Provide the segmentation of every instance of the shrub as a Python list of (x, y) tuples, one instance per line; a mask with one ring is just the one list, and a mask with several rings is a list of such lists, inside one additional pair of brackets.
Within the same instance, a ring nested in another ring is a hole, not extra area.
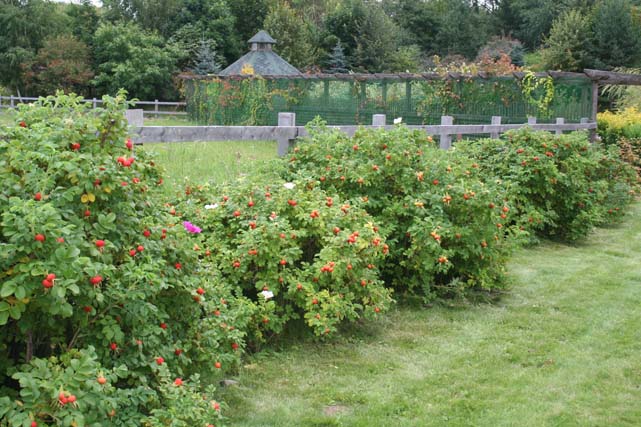
[[(104, 98), (105, 109), (90, 110), (75, 96), (50, 97), (20, 108), (17, 125), (0, 132), (0, 291), (0, 393), (11, 398), (0, 401), (1, 425), (26, 425), (26, 419), (50, 425), (156, 425), (163, 422), (153, 415), (167, 406), (167, 379), (188, 378), (196, 373), (210, 374), (214, 380), (237, 362), (244, 343), (244, 329), (252, 314), (250, 305), (235, 297), (210, 266), (199, 262), (199, 253), (194, 246), (197, 239), (180, 225), (169, 209), (158, 208), (157, 189), (162, 179), (152, 160), (126, 140), (125, 103), (123, 95)], [(200, 402), (192, 401), (193, 409), (184, 401), (174, 416), (193, 426)], [(66, 406), (58, 397), (60, 391), (76, 396), (76, 402)], [(105, 384), (96, 383), (101, 376), (107, 380)]]
[(617, 113), (607, 111), (598, 114), (598, 133), (605, 145), (610, 146), (610, 145), (619, 147), (621, 158), (635, 168), (638, 174), (641, 170), (641, 113), (635, 108), (627, 108)]
[(294, 149), (283, 174), (288, 179), (297, 179), (362, 205), (375, 219), (384, 234), (388, 236), (389, 256), (382, 266), (383, 278), (397, 289), (420, 293), (428, 299), (457, 290), (475, 287), (491, 289), (501, 285), (504, 263), (510, 245), (508, 237), (514, 231), (504, 226), (512, 216), (511, 206), (504, 204), (500, 187), (492, 183), (484, 183), (478, 178), (483, 172), (474, 162), (439, 149), (424, 132), (413, 132), (401, 126), (391, 131), (377, 130), (360, 130), (351, 138), (323, 127), (310, 128), (311, 137), (301, 141)]
[(501, 179), (507, 187), (507, 196), (515, 209), (514, 219), (517, 225), (549, 237), (573, 240), (583, 237), (596, 225), (608, 222), (612, 216), (620, 215), (625, 205), (630, 201), (634, 174), (619, 158), (616, 149), (605, 150), (589, 143), (585, 133), (575, 133), (557, 136), (547, 132), (534, 132), (526, 128), (508, 133), (502, 139), (484, 139), (459, 143), (456, 150), (461, 155), (475, 159), (485, 171), (487, 180)]
[(222, 278), (235, 286), (236, 292), (251, 300), (254, 308), (250, 331), (258, 341), (280, 332), (294, 319), (302, 318), (317, 336), (334, 332), (342, 320), (356, 320), (362, 316), (371, 317), (387, 309), (391, 301), (390, 293), (379, 278), (378, 268), (388, 250), (384, 238), (374, 220), (356, 203), (343, 200), (333, 193), (327, 194), (314, 185), (298, 182), (275, 181), (272, 185), (261, 185), (240, 181), (227, 188), (198, 187), (188, 188), (189, 198), (176, 207), (182, 212), (187, 212), (202, 228), (202, 245), (209, 249), (206, 255), (213, 264), (218, 266)]

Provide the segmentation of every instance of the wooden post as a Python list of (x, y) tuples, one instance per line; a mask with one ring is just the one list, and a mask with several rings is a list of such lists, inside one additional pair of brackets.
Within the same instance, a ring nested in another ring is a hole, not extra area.
[(537, 118), (535, 117), (528, 117), (528, 119), (527, 124), (529, 125), (533, 125), (537, 123)]
[[(564, 118), (556, 118), (556, 123), (557, 125), (561, 125), (565, 124), (565, 122)], [(559, 129), (558, 128), (555, 132), (556, 135), (562, 135), (563, 133), (563, 131)]]
[(323, 82), (324, 88), (323, 86), (324, 94), (323, 92), (324, 100), (325, 104), (327, 105), (329, 101), (330, 95), (330, 81), (328, 80), (324, 80)]
[[(284, 113), (280, 112), (282, 113), (278, 113), (278, 127), (289, 127), (296, 126), (295, 121), (295, 113)], [(289, 138), (279, 136), (278, 141), (277, 154), (281, 157), (287, 154), (290, 146), (290, 142)]]
[(382, 99), (383, 105), (386, 111), (387, 111), (387, 96), (388, 90), (387, 83), (388, 82), (384, 81), (381, 83), (382, 87)]
[(384, 114), (374, 114), (372, 117), (372, 126), (385, 126), (386, 124), (386, 115)]
[(412, 111), (411, 104), (412, 93), (411, 86), (411, 81), (407, 79), (406, 83), (405, 94), (406, 100), (405, 105), (406, 103), (406, 109), (408, 112)]
[[(598, 108), (599, 86), (597, 82), (592, 82), (592, 105), (591, 118), (592, 122), (596, 123), (597, 119)], [(590, 130), (589, 135), (589, 139), (592, 144), (596, 141), (596, 130)]]
[[(491, 121), (491, 125), (500, 126), (502, 122), (502, 117), (500, 116), (492, 116)], [(494, 131), (490, 133), (490, 137), (493, 139), (498, 139), (500, 135), (498, 131)]]
[[(451, 148), (451, 144), (452, 140), (451, 134), (447, 133), (450, 132), (445, 130), (440, 130), (439, 134), (440, 144), (440, 148), (446, 150)], [(441, 126), (453, 126), (453, 116), (441, 116)]]

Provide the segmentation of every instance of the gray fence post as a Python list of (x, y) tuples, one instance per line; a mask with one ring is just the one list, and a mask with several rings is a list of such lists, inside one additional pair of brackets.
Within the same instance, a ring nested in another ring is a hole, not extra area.
[[(295, 121), (295, 113), (278, 113), (278, 127), (291, 127), (296, 126)], [(290, 141), (288, 137), (279, 135), (277, 140), (278, 144), (277, 152), (278, 156), (282, 156), (286, 155), (290, 145)]]
[(10, 108), (13, 109), (15, 107), (14, 102), (14, 97), (12, 94), (10, 97)]
[[(443, 130), (439, 134), (440, 144), (440, 148), (446, 150), (451, 148), (451, 143), (452, 139), (451, 134)], [(441, 116), (441, 126), (453, 126), (453, 116)]]
[(155, 99), (154, 104), (155, 117), (159, 116), (158, 115), (159, 108), (158, 103), (158, 99)]
[[(500, 126), (502, 122), (502, 117), (500, 116), (492, 116), (491, 121), (491, 125), (496, 125)], [(499, 137), (499, 132), (497, 131), (490, 133), (490, 137), (493, 139), (498, 139)]]
[(92, 108), (95, 109), (97, 108), (97, 99), (94, 97), (92, 100)]
[[(556, 123), (557, 125), (561, 125), (565, 124), (565, 122), (564, 118), (556, 118)], [(563, 131), (559, 129), (558, 128), (555, 132), (556, 135), (562, 135), (563, 133)]]
[(374, 114), (372, 117), (372, 125), (375, 126), (385, 126), (386, 124), (386, 115), (384, 114)]
[(535, 125), (537, 122), (537, 118), (535, 117), (528, 117), (528, 119), (527, 124), (530, 125)]

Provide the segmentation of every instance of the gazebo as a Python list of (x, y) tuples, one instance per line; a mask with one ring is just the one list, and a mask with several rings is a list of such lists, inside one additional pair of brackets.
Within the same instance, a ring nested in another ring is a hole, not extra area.
[(218, 74), (220, 76), (239, 76), (243, 75), (248, 76), (300, 76), (301, 72), (291, 65), (272, 50), (273, 45), (277, 43), (266, 31), (261, 30), (248, 41), (250, 45), (250, 51)]

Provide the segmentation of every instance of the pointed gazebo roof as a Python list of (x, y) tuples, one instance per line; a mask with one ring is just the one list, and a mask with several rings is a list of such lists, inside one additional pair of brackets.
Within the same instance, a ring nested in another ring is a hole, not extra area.
[(278, 43), (266, 32), (267, 31), (261, 30), (259, 32), (250, 39), (249, 38), (248, 43), (261, 43), (274, 44)]
[(218, 74), (221, 76), (246, 75), (275, 76), (301, 75), (300, 71), (287, 62), (273, 51), (272, 47), (276, 42), (266, 31), (261, 30), (247, 42), (251, 45), (250, 51)]

